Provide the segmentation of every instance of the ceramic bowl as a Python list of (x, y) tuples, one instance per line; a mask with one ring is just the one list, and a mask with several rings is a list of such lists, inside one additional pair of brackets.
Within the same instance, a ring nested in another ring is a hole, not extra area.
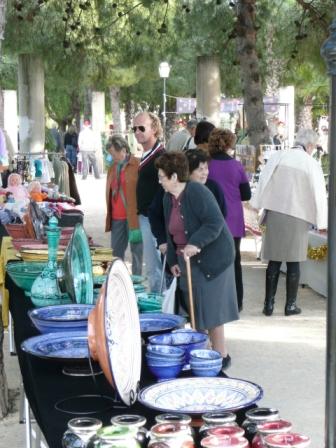
[(221, 355), (218, 351), (207, 349), (201, 349), (197, 350), (191, 350), (190, 355), (190, 361), (198, 362), (202, 362), (204, 361), (206, 362), (211, 361), (222, 360), (222, 356)]
[(263, 394), (262, 388), (257, 384), (244, 380), (232, 378), (214, 377), (216, 378), (202, 378), (190, 377), (188, 378), (180, 378), (155, 384), (141, 390), (139, 397), (139, 401), (144, 405), (157, 411), (185, 413), (195, 415), (199, 415), (209, 412), (216, 412), (231, 411), (245, 408), (255, 403), (262, 398)]
[(179, 374), (181, 371), (184, 364), (185, 363), (181, 363), (177, 364), (165, 365), (147, 364), (150, 371), (156, 378), (161, 379), (169, 379), (176, 378)]
[(191, 360), (190, 363), (191, 370), (194, 376), (201, 377), (213, 377), (217, 376), (220, 372), (222, 368), (222, 362), (220, 359), (220, 362), (214, 365), (202, 366), (195, 365)]
[(141, 313), (154, 312), (160, 312), (162, 308), (162, 306), (163, 296), (159, 294), (140, 292), (142, 293), (137, 293), (137, 301), (139, 310)]
[(148, 363), (153, 363), (165, 365), (168, 364), (181, 363), (185, 364), (185, 355), (183, 354), (182, 356), (178, 357), (171, 357), (154, 355), (154, 356), (147, 352), (145, 356), (147, 364)]
[(182, 348), (185, 352), (186, 358), (186, 362), (189, 363), (189, 354), (191, 350), (197, 349), (206, 348), (208, 341), (208, 337), (206, 334), (194, 331), (190, 331), (176, 330), (176, 331), (159, 335), (150, 336), (148, 339), (149, 343), (153, 345), (170, 345), (176, 347)]
[(152, 356), (154, 359), (156, 356), (160, 358), (165, 357), (169, 359), (179, 359), (184, 358), (184, 350), (178, 347), (169, 346), (161, 345), (154, 345), (148, 344), (147, 347), (147, 356)]
[(139, 315), (140, 319), (140, 324), (141, 332), (143, 337), (148, 337), (155, 334), (160, 334), (182, 327), (185, 323), (186, 319), (181, 316), (173, 314), (165, 313), (144, 313)]
[(33, 283), (37, 276), (40, 275), (46, 265), (45, 263), (35, 262), (24, 262), (18, 261), (20, 262), (11, 262), (6, 265), (6, 270), (11, 278), (17, 286), (21, 288), (25, 291), (30, 291)]
[(70, 331), (86, 331), (87, 329), (88, 315), (95, 306), (91, 305), (71, 304), (67, 305), (49, 306), (32, 310), (27, 313), (37, 329), (42, 333), (46, 333)]

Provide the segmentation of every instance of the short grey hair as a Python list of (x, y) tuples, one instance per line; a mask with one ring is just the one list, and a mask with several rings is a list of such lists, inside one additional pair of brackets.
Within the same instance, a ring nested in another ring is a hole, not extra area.
[(106, 149), (108, 150), (113, 146), (116, 151), (119, 152), (123, 150), (124, 149), (126, 149), (126, 152), (129, 153), (130, 151), (130, 149), (128, 143), (124, 137), (120, 134), (115, 134), (109, 138), (107, 143), (106, 145)]
[(190, 119), (187, 123), (186, 125), (187, 129), (191, 129), (196, 128), (196, 127), (198, 123), (199, 122), (195, 119)]
[(318, 142), (319, 141), (319, 137), (317, 133), (312, 129), (300, 129), (297, 133), (295, 140), (295, 144), (300, 144), (304, 146), (305, 147), (309, 145), (310, 144), (315, 146)]

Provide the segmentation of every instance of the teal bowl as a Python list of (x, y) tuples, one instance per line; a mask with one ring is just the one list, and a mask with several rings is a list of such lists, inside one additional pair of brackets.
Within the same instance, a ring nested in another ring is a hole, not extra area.
[(35, 262), (23, 262), (19, 261), (17, 262), (11, 262), (6, 265), (6, 270), (10, 277), (17, 286), (25, 291), (30, 291), (33, 283), (37, 276), (40, 275), (47, 263)]

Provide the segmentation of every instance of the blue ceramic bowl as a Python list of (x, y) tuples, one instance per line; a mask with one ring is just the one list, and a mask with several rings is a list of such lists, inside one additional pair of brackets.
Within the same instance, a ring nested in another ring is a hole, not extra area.
[(221, 361), (218, 365), (212, 366), (201, 367), (193, 365), (192, 361), (190, 364), (191, 370), (194, 376), (201, 377), (213, 377), (217, 376), (220, 372), (222, 367)]
[(88, 316), (94, 307), (94, 305), (70, 304), (68, 305), (60, 305), (48, 306), (31, 310), (28, 314), (36, 328), (42, 333), (49, 333), (69, 331), (87, 331)]
[(196, 367), (201, 367), (199, 368), (208, 367), (214, 367), (218, 365), (222, 365), (222, 358), (221, 358), (217, 360), (205, 361), (200, 361), (192, 359), (190, 359), (190, 365), (194, 365)]
[(148, 364), (148, 367), (150, 371), (156, 378), (161, 379), (169, 379), (176, 378), (179, 374), (181, 371), (184, 364), (180, 363), (181, 364), (165, 365), (158, 365)]
[(199, 362), (205, 361), (222, 360), (222, 355), (218, 352), (214, 350), (207, 349), (203, 349), (199, 350), (195, 349), (197, 350), (192, 350), (190, 353), (190, 361), (192, 360), (197, 361), (201, 361)]
[(156, 334), (161, 334), (171, 330), (179, 328), (183, 326), (185, 322), (185, 318), (181, 316), (173, 314), (167, 313), (144, 313), (139, 315), (141, 332), (145, 336), (150, 336)]
[(186, 362), (189, 363), (189, 354), (191, 350), (198, 349), (202, 349), (207, 347), (208, 341), (208, 337), (206, 334), (194, 331), (175, 330), (173, 332), (160, 335), (154, 335), (149, 337), (148, 340), (150, 344), (157, 345), (170, 345), (176, 347), (182, 348), (185, 352), (186, 358)]
[(179, 359), (184, 357), (184, 351), (182, 348), (170, 346), (168, 345), (154, 345), (148, 344), (147, 347), (147, 355), (149, 355), (155, 358), (155, 356), (161, 357), (165, 357), (170, 359), (177, 358)]
[(146, 353), (145, 358), (146, 358), (146, 362), (149, 363), (157, 365), (163, 365), (185, 363), (185, 355), (184, 355), (180, 357), (176, 357), (170, 358), (166, 356), (161, 356), (161, 357), (157, 355), (153, 356), (150, 354)]

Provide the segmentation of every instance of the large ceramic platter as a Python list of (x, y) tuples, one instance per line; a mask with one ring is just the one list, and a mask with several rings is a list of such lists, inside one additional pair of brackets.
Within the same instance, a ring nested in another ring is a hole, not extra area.
[(181, 316), (173, 314), (165, 313), (144, 313), (140, 315), (140, 327), (142, 333), (159, 333), (174, 329), (179, 328), (184, 324), (186, 320)]
[(89, 358), (89, 354), (87, 336), (87, 332), (83, 332), (75, 331), (76, 332), (53, 333), (43, 334), (39, 336), (32, 337), (24, 341), (21, 345), (22, 350), (37, 357), (56, 360), (68, 361), (72, 362)]
[(214, 378), (204, 377), (202, 378), (183, 378), (166, 381), (158, 383), (143, 389), (139, 395), (139, 401), (146, 406), (159, 411), (170, 412), (178, 412), (192, 414), (200, 414), (210, 411), (229, 411), (244, 408), (254, 403), (262, 398), (263, 394), (262, 388), (258, 385), (251, 382), (239, 379), (229, 378)]
[(137, 303), (132, 281), (126, 266), (122, 260), (116, 259), (112, 263), (107, 279), (104, 301), (104, 322), (109, 366), (115, 387), (119, 394), (121, 399), (125, 404), (130, 405), (136, 400), (139, 386), (141, 367), (141, 338), (139, 318)]
[(89, 245), (87, 237), (83, 227), (81, 224), (77, 224), (70, 241), (63, 261), (63, 267), (65, 279), (66, 291), (74, 302), (81, 304), (94, 304), (93, 289), (93, 284), (92, 263)]

